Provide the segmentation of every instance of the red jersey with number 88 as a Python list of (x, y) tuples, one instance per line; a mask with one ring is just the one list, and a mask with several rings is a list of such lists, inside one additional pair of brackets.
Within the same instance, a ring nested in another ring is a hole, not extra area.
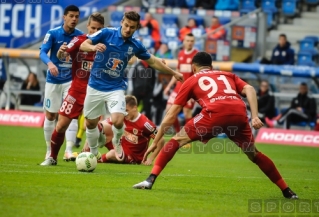
[(87, 35), (79, 35), (81, 36), (74, 37), (68, 45), (67, 44), (68, 49), (66, 50), (70, 55), (72, 59), (72, 81), (71, 86), (69, 91), (73, 91), (84, 94), (84, 98), (85, 97), (88, 81), (90, 75), (90, 71), (92, 67), (95, 55), (96, 52), (88, 52), (80, 51), (79, 49), (81, 44), (87, 39)]
[(236, 75), (228, 72), (207, 70), (202, 70), (194, 75), (184, 82), (174, 102), (174, 104), (180, 105), (184, 106), (188, 100), (192, 98), (199, 103), (203, 110), (213, 113), (213, 115), (217, 116), (238, 115), (246, 115), (246, 106), (242, 99), (240, 95), (244, 86), (248, 84), (242, 80)]

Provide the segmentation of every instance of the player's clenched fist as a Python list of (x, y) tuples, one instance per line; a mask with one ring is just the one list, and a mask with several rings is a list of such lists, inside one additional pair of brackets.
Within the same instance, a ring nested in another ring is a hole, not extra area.
[(254, 130), (255, 128), (256, 130), (261, 128), (263, 125), (262, 121), (257, 117), (253, 118), (252, 118), (251, 122), (253, 128), (254, 126)]
[(94, 51), (103, 52), (106, 50), (106, 45), (102, 44), (103, 43), (99, 43), (94, 46)]

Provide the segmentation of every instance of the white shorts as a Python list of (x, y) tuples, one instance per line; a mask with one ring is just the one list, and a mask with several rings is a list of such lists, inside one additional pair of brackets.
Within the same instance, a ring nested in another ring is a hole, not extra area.
[(126, 114), (126, 104), (125, 99), (124, 90), (119, 90), (108, 92), (104, 92), (96, 90), (88, 86), (87, 89), (86, 97), (85, 97), (83, 113), (86, 118), (89, 119), (95, 119), (101, 116), (106, 114), (106, 110), (105, 103), (107, 103), (107, 108), (111, 114), (114, 113), (119, 113)]
[(71, 85), (71, 81), (66, 83), (60, 84), (45, 83), (45, 96), (43, 104), (44, 109), (51, 113), (58, 113), (59, 110), (61, 106), (63, 100), (66, 96)]

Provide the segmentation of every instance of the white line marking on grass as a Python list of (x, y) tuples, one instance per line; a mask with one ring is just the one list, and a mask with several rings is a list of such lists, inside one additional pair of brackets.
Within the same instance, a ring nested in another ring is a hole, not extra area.
[[(133, 173), (123, 172), (100, 172), (102, 171), (96, 172), (80, 172), (54, 171), (30, 171), (22, 170), (24, 171), (14, 170), (6, 170), (0, 172), (5, 173), (23, 173), (44, 174), (57, 174), (76, 175), (80, 174), (101, 175), (106, 175), (110, 174), (119, 175), (144, 175), (146, 174), (131, 172)], [(237, 179), (263, 179), (268, 178), (263, 176), (259, 177), (251, 177), (249, 176), (245, 177), (239, 176), (241, 177), (231, 176), (225, 176), (203, 175), (197, 174), (199, 175), (181, 174), (164, 174), (166, 175), (162, 175), (162, 177), (196, 177), (217, 178), (225, 178), (230, 179), (228, 178)], [(318, 181), (318, 179), (314, 179), (296, 178), (289, 178), (285, 177), (285, 179), (297, 180)]]

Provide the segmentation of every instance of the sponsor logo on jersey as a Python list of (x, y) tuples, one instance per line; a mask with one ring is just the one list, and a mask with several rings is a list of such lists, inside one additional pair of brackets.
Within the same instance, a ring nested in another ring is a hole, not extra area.
[(124, 135), (126, 140), (134, 144), (138, 144), (138, 136), (137, 136), (126, 131), (124, 131)]
[(81, 66), (82, 69), (86, 71), (90, 71), (92, 69), (93, 63), (92, 61), (82, 61)]
[(156, 129), (148, 122), (145, 122), (144, 126), (147, 128), (145, 129), (147, 129), (151, 132), (152, 132)]
[(49, 39), (51, 34), (46, 34), (43, 41), (43, 44), (47, 44), (46, 43)]

